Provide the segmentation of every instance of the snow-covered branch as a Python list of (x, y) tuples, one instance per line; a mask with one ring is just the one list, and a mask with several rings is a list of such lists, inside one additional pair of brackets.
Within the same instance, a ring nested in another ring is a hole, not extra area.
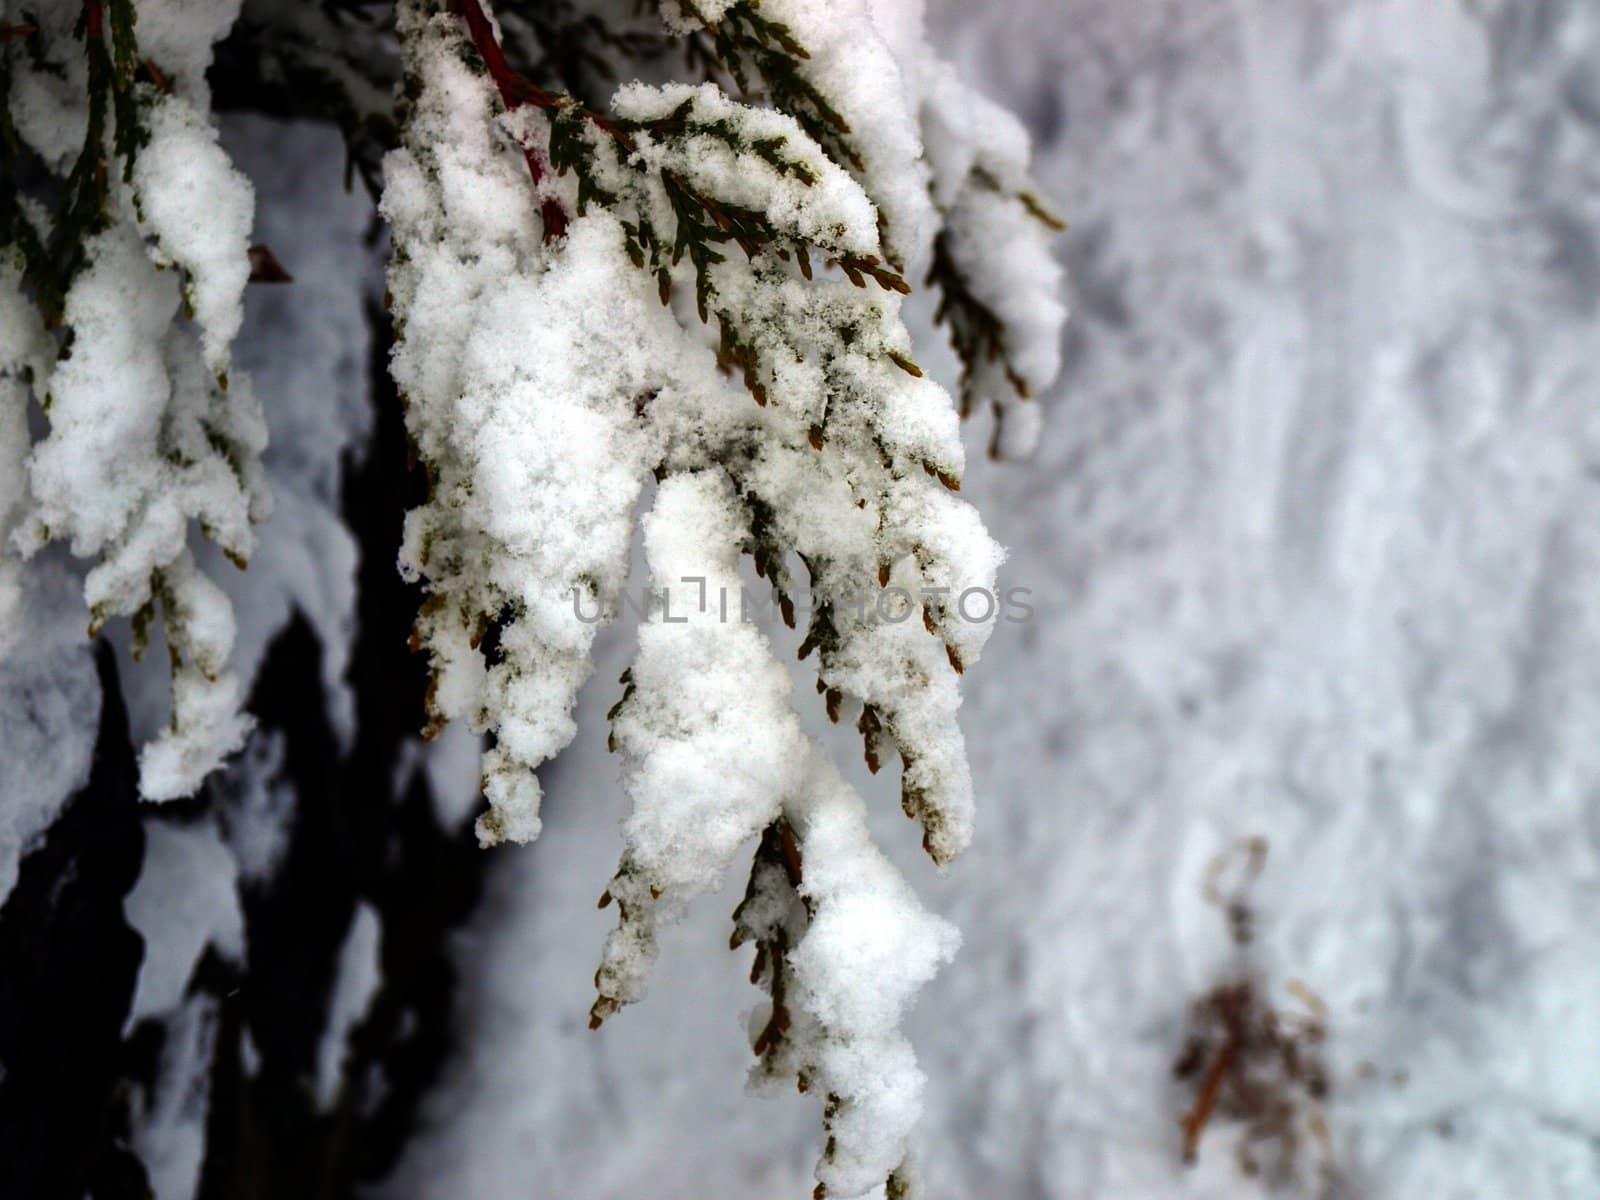
[[(594, 1025), (643, 994), (660, 924), (717, 883), (740, 846), (764, 837), (740, 931), (765, 947), (760, 976), (775, 996), (769, 1029), (755, 1038), (766, 1069), (823, 1086), (832, 1134), (818, 1175), (835, 1195), (857, 1195), (886, 1180), (902, 1160), (919, 1078), (894, 1024), (910, 993), (953, 951), (954, 933), (924, 913), (868, 839), (857, 801), (797, 724), (785, 674), (760, 634), (704, 600), (738, 591), (738, 560), (748, 552), (794, 622), (787, 559), (805, 564), (815, 607), (805, 641), (831, 718), (856, 705), (870, 765), (901, 752), (903, 802), (936, 862), (949, 862), (972, 837), (973, 792), (957, 720), (959, 674), (977, 661), (994, 620), (961, 621), (951, 606), (899, 612), (857, 598), (992, 591), (1001, 553), (957, 490), (964, 462), (954, 403), (918, 366), (900, 311), (904, 265), (928, 260), (938, 210), (917, 136), (923, 97), (864, 7), (772, 23), (789, 5), (698, 12), (732, 70), (745, 77), (739, 46), (763, 45), (759, 71), (771, 79), (794, 67), (786, 95), (812, 98), (794, 114), (737, 101), (713, 83), (623, 86), (605, 114), (514, 73), (478, 0), (407, 1), (399, 18), (410, 98), (383, 197), (396, 248), (389, 286), (401, 341), (393, 363), (432, 498), (411, 516), (402, 562), (428, 589), (414, 640), (434, 665), (433, 722), (460, 718), (493, 736), (482, 770), (490, 809), (477, 826), (485, 844), (539, 833), (537, 766), (566, 745), (596, 626), (579, 613), (616, 614), (638, 499), (658, 481), (644, 539), (660, 606), (646, 626), (612, 725), (633, 807), (621, 864), (605, 895), (622, 913), (598, 972)], [(688, 616), (670, 613), (670, 595), (691, 578), (705, 590)], [(773, 830), (796, 864), (793, 878), (770, 870)], [(891, 88), (862, 91), (867, 51)], [(1049, 299), (1028, 331), (1034, 338), (1061, 312)], [(1025, 367), (1042, 386), (1053, 362), (1039, 352)], [(692, 28), (687, 7), (669, 15), (674, 28)], [(761, 883), (788, 880), (784, 903)]]
[[(159, 609), (173, 666), (173, 721), (141, 758), (141, 789), (151, 800), (189, 795), (248, 731), (239, 682), (227, 669), (235, 628), (227, 598), (196, 566), (189, 540), (194, 527), (242, 567), (253, 549), (252, 525), (271, 507), (259, 464), (266, 429), (245, 377), (229, 370), (229, 345), (240, 327), (253, 191), (216, 143), (205, 76), (214, 43), (233, 22), (226, 4), (204, 13), (119, 0), (45, 6), (28, 41), (43, 68), (14, 75), (4, 121), (15, 137), (5, 151), (9, 261), (0, 280), (16, 319), (0, 374), (26, 382), (49, 430), (30, 447), (22, 388), (11, 386), (3, 458), (26, 467), (14, 477), (4, 553), (35, 554), (50, 542), (65, 542), (76, 556), (98, 559), (84, 581), (91, 637), (112, 618), (131, 617), (138, 652)], [(62, 181), (55, 209), (19, 188), (24, 154)]]
[[(230, 602), (202, 568), (201, 537), (242, 567), (268, 510), (262, 414), (229, 356), (249, 279), (253, 189), (219, 145), (206, 70), (235, 21), (225, 103), (256, 95), (267, 109), (332, 121), (380, 198), (393, 249), (387, 280), (396, 341), (390, 367), (428, 495), (406, 515), (398, 567), (425, 595), (410, 638), (430, 667), (425, 738), (456, 720), (483, 736), (481, 843), (528, 842), (540, 833), (540, 767), (569, 744), (598, 626), (617, 616), (638, 522), (656, 594), (611, 722), (633, 811), (607, 897), (621, 913), (596, 977), (595, 1025), (644, 994), (661, 924), (718, 883), (743, 847), (759, 847), (734, 938), (757, 943), (755, 978), (771, 996), (752, 1033), (762, 1077), (789, 1078), (827, 1098), (819, 1196), (903, 1189), (921, 1078), (897, 1024), (913, 994), (955, 950), (955, 931), (925, 910), (868, 837), (863, 805), (795, 713), (788, 672), (761, 631), (706, 600), (737, 593), (747, 555), (793, 628), (801, 568), (812, 599), (802, 644), (829, 719), (855, 721), (873, 773), (899, 752), (902, 804), (941, 867), (973, 837), (974, 796), (958, 719), (960, 675), (978, 662), (995, 620), (957, 607), (974, 589), (991, 596), (1003, 554), (959, 492), (965, 461), (956, 403), (921, 367), (902, 309), (917, 280), (932, 277), (966, 374), (964, 400), (984, 395), (1008, 413), (1051, 381), (1062, 313), (1042, 240), (1053, 224), (1027, 182), (1027, 144), (1014, 122), (966, 89), (928, 48), (917, 3), (667, 0), (656, 18), (477, 0), (400, 0), (391, 10), (362, 0), (191, 4), (157, 0), (60, 0), (37, 18), (6, 2), (0, 90), (0, 317), (0, 651), (11, 633), (26, 557), (59, 542), (82, 560), (90, 634), (125, 616), (138, 653), (160, 614), (173, 666), (173, 722), (142, 754), (142, 792), (155, 800), (190, 794), (247, 735)], [(645, 77), (598, 99), (581, 87), (632, 54), (654, 56)], [(1037, 421), (1007, 417), (1007, 439), (1022, 443)], [(683, 611), (685, 581), (700, 584), (699, 605)]]

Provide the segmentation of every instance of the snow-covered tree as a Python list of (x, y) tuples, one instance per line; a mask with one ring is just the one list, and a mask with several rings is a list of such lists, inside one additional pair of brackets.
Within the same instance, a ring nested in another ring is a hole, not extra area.
[[(108, 627), (137, 657), (159, 625), (171, 665), (170, 720), (139, 754), (139, 793), (149, 802), (199, 795), (220, 826), (183, 850), (163, 832), (149, 852), (169, 864), (215, 853), (249, 890), (235, 802), (214, 772), (249, 741), (246, 759), (275, 752), (270, 729), (252, 738), (251, 665), (234, 666), (236, 580), (219, 586), (215, 552), (244, 568), (271, 513), (263, 412), (230, 355), (248, 282), (282, 277), (271, 251), (251, 245), (253, 186), (218, 143), (216, 105), (335, 123), (388, 232), (391, 360), (409, 455), (426, 482), (396, 544), (361, 539), (365, 555), (391, 556), (422, 597), (409, 640), (428, 664), (423, 739), (456, 721), (484, 738), (478, 842), (528, 842), (540, 833), (538, 768), (569, 744), (597, 630), (624, 610), (631, 549), (641, 539), (652, 595), (609, 731), (633, 809), (603, 901), (620, 915), (599, 962), (592, 1026), (644, 995), (660, 926), (719, 883), (742, 848), (757, 847), (732, 943), (755, 943), (754, 978), (770, 997), (751, 1025), (758, 1074), (826, 1097), (818, 1196), (904, 1195), (921, 1078), (898, 1022), (913, 994), (956, 950), (955, 929), (927, 911), (868, 836), (862, 801), (807, 732), (769, 637), (743, 617), (746, 558), (802, 639), (828, 719), (855, 721), (872, 773), (899, 754), (902, 803), (936, 864), (948, 864), (972, 837), (975, 801), (957, 718), (960, 675), (977, 663), (995, 620), (999, 549), (959, 492), (965, 462), (958, 418), (989, 402), (994, 455), (1025, 454), (1039, 428), (1035, 396), (1056, 376), (1062, 308), (1047, 239), (1060, 227), (1028, 182), (1028, 142), (1018, 122), (967, 87), (927, 44), (918, 0), (663, 0), (658, 13), (620, 2), (366, 0), (6, 0), (0, 34), (0, 654), (17, 654), (76, 577), (91, 639)], [(922, 369), (901, 306), (926, 281), (961, 369), (959, 404)], [(200, 941), (247, 973), (266, 970), (237, 915)], [(26, 819), (40, 830), (81, 778)], [(349, 918), (376, 940), (372, 907)], [(142, 979), (134, 1011), (158, 1012)], [(404, 656), (399, 637), (372, 653)]]

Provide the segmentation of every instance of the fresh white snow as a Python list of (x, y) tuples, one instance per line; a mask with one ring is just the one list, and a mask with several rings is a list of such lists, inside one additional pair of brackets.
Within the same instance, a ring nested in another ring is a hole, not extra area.
[[(653, 389), (654, 445), (602, 438), (595, 397), (555, 391), (528, 315), (631, 270), (604, 216), (573, 224), (562, 269), (545, 271), (525, 164), (483, 121), (458, 129), (432, 196), (420, 175), (390, 194), (390, 218), (419, 229), (447, 210), (488, 264), (463, 292), (457, 263), (411, 263), (431, 289), (407, 388), (451, 401), (471, 469), (495, 499), (472, 514), (471, 561), (526, 570), (546, 549), (528, 511), (570, 512), (584, 478), (608, 481), (584, 534), (603, 597), (683, 569), (731, 583), (728, 521), (705, 451), (732, 430), (781, 434), (829, 386), (851, 396), (896, 449), (953, 473), (988, 528), (939, 488), (884, 495), (899, 531), (840, 572), (1028, 591), (1033, 618), (942, 627), (963, 665), (962, 745), (948, 737), (958, 699), (939, 639), (849, 628), (827, 680), (896, 713), (903, 740), (927, 733), (914, 777), (938, 797), (943, 871), (926, 862), (889, 770), (867, 774), (851, 708), (837, 729), (810, 702), (813, 664), (774, 674), (805, 632), (690, 623), (601, 632), (588, 687), (588, 642), (528, 648), (549, 694), (489, 693), (527, 736), (518, 770), (572, 741), (541, 773), (546, 796), (497, 804), (536, 846), (497, 850), (486, 905), (459, 941), (464, 1051), (428, 1108), (430, 1124), (382, 1195), (714, 1198), (810, 1192), (823, 1088), (749, 1097), (750, 1040), (772, 1011), (728, 940), (754, 834), (781, 806), (809, 849), (798, 886), (778, 871), (742, 920), (759, 939), (817, 905), (791, 963), (792, 1068), (842, 1082), (845, 1153), (823, 1169), (840, 1193), (872, 1183), (910, 1141), (927, 1196), (1083, 1200), (1320, 1196), (1330, 1166), (1354, 1197), (1587, 1197), (1600, 1191), (1600, 792), (1598, 313), (1600, 309), (1600, 12), (1581, 1), (1026, 0), (981, 6), (934, 0), (934, 42), (967, 81), (1019, 114), (1038, 146), (1031, 173), (1069, 230), (1055, 245), (1074, 318), (1061, 335), (1045, 238), (993, 265), (991, 300), (1028, 329), (1020, 360), (1030, 382), (1065, 372), (1037, 404), (1007, 397), (1006, 450), (1022, 450), (1044, 415), (1034, 460), (994, 466), (964, 452), (922, 382), (862, 354), (825, 379), (805, 353), (770, 366), (779, 416), (712, 376), (698, 348), (651, 375), (622, 334), (675, 315), (623, 287), (581, 325), (599, 367)], [(266, 237), (300, 282), (234, 350), (256, 378), (275, 443), (263, 458), (280, 500), (247, 577), (206, 558), (234, 600), (235, 622), (200, 584), (195, 636), (248, 680), (270, 635), (297, 605), (332, 646), (348, 640), (353, 547), (334, 517), (341, 449), (365, 430), (358, 270), (323, 265), (356, 244), (359, 198), (328, 224), (286, 221)], [(159, 830), (129, 916), (158, 938), (137, 1007), (180, 1014), (138, 1138), (164, 1200), (189, 1194), (198, 1168), (210, 1015), (180, 990), (205, 943), (237, 952), (232, 877), (272, 862), (279, 801), (261, 790), (224, 851), (209, 827)], [(941, 135), (915, 171), (915, 125), (883, 124), (861, 174), (900, 214), (889, 234), (913, 262), (937, 204), (973, 247), (1022, 213), (972, 171), (1021, 189), (1015, 127), (939, 69), (916, 81), (865, 67), (915, 44), (917, 4), (874, 4), (875, 37), (828, 44), (818, 4), (765, 3), (815, 40), (815, 63), (866, 114), (915, 100), (927, 131), (979, 131), (988, 156)], [(1196, 1000), (1245, 972), (1285, 1015), (1323, 1008), (1331, 1093), (1311, 1109), (1328, 1134), (1302, 1138), (1284, 1184), (1243, 1177), (1234, 1154), (1245, 1127), (1219, 1113), (1186, 1168), (1179, 1125), (1196, 1087), (1173, 1079)], [(0, 829), (0, 880), (87, 772), (99, 688), (66, 580), (47, 550), (27, 570), (55, 590), (1, 658), (0, 770), (14, 819)], [(849, 488), (798, 440), (775, 436), (748, 478), (778, 508), (786, 541), (850, 558), (865, 540)], [(776, 320), (859, 311), (944, 385), (957, 383), (923, 293), (901, 299), (823, 279), (814, 293), (728, 289), (734, 301)], [(278, 179), (293, 204), (324, 204), (338, 159), (328, 139), (245, 120), (229, 127), (229, 153), (255, 180)], [(634, 898), (649, 941), (618, 934), (603, 960), (634, 1004), (588, 1032), (595, 959), (617, 917), (593, 908), (621, 853), (656, 872)], [(1241, 951), (1204, 889), (1213, 864), (1256, 836), (1268, 849), (1248, 894), (1255, 935)], [(149, 422), (162, 379), (191, 379), (176, 416), (210, 402), (192, 338), (182, 371), (128, 351), (128, 422)], [(80, 504), (64, 462), (56, 534), (115, 540), (140, 481), (111, 508)], [(14, 387), (0, 395), (0, 531), (9, 535), (27, 503), (6, 470), (26, 453)], [(71, 150), (49, 83), (16, 98), (23, 135), (48, 155)], [(493, 450), (560, 435), (574, 475), (518, 476)], [(375, 928), (352, 931), (341, 1030), (370, 996)], [(198, 752), (169, 765), (175, 790), (240, 734), (229, 695)], [(605, 753), (617, 676), (629, 663), (662, 703), (618, 714), (619, 757)], [(134, 316), (167, 326), (178, 281), (128, 269), (160, 304)], [(481, 80), (450, 76), (441, 117), (489, 97)], [(642, 499), (648, 560), (626, 575), (627, 526)], [(68, 423), (93, 382), (66, 372), (55, 418)], [(476, 724), (484, 678), (441, 700)], [(6, 322), (0, 390), (29, 350)], [(182, 545), (189, 508), (167, 515), (162, 553)], [(193, 102), (203, 61), (198, 42), (178, 95)], [(210, 895), (208, 912), (165, 915), (175, 898)], [(19, 579), (0, 550), (0, 613)], [(708, 705), (669, 684), (683, 662)], [(646, 452), (677, 472), (652, 492)], [(981, 449), (993, 418), (981, 412), (965, 435)], [(237, 770), (271, 771), (270, 744)], [(135, 257), (111, 232), (96, 253)], [(125, 607), (126, 578), (97, 579)], [(19, 791), (5, 770), (39, 762)], [(716, 761), (709, 780), (674, 758)]]
[[(1041, 141), (1040, 182), (1063, 217), (1073, 319), (1037, 459), (1025, 466), (973, 466), (964, 489), (1012, 555), (1000, 580), (1033, 589), (1034, 620), (999, 630), (965, 684), (964, 722), (980, 805), (973, 846), (938, 878), (920, 864), (891, 790), (857, 772), (878, 838), (965, 940), (906, 1023), (929, 1081), (918, 1146), (928, 1196), (1235, 1199), (1266, 1192), (1235, 1167), (1239, 1124), (1215, 1119), (1186, 1169), (1178, 1125), (1195, 1092), (1173, 1081), (1191, 1003), (1237, 969), (1222, 914), (1201, 895), (1209, 863), (1249, 835), (1267, 838), (1251, 958), (1277, 1007), (1300, 1011), (1287, 981), (1298, 978), (1327, 1005), (1331, 1160), (1358, 1196), (1582, 1197), (1598, 1190), (1600, 820), (1596, 807), (1600, 544), (1596, 347), (1600, 12), (1585, 4), (1039, 2), (934, 6), (940, 43), (968, 78), (1020, 113)], [(588, 1034), (587, 951), (603, 924), (584, 885), (608, 870), (623, 806), (597, 724), (616, 693), (604, 685), (579, 698), (579, 738), (547, 774), (544, 840), (500, 870), (463, 958), (478, 973), (462, 1025), (472, 1046), (435, 1106), (436, 1132), (394, 1177), (396, 1195), (499, 1194), (532, 1171), (542, 1195), (708, 1197), (807, 1192), (814, 1109), (791, 1095), (754, 1103), (732, 1081), (748, 1052), (724, 1014), (753, 995), (724, 937), (743, 870), (668, 936), (648, 1000)], [(1315, 1195), (1316, 1147), (1304, 1146), (1287, 1195)], [(623, 639), (603, 642), (596, 678), (613, 679), (630, 655)]]

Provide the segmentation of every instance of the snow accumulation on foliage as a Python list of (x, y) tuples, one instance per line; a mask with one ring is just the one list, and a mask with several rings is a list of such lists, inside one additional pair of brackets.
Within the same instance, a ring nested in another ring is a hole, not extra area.
[[(597, 630), (620, 612), (639, 507), (653, 594), (611, 723), (633, 812), (607, 896), (621, 915), (598, 970), (593, 1025), (644, 994), (660, 925), (719, 882), (742, 847), (760, 844), (734, 939), (757, 944), (756, 980), (771, 996), (752, 1033), (763, 1077), (789, 1079), (826, 1097), (827, 1148), (818, 1169), (819, 1196), (902, 1190), (922, 1079), (897, 1025), (913, 994), (956, 949), (955, 930), (927, 912), (867, 836), (862, 803), (798, 722), (786, 670), (744, 610), (746, 555), (793, 627), (804, 588), (805, 642), (829, 717), (856, 721), (871, 771), (899, 752), (903, 806), (941, 867), (972, 839), (975, 799), (957, 717), (960, 675), (980, 659), (996, 609), (975, 620), (957, 598), (993, 592), (1003, 553), (958, 493), (965, 464), (958, 417), (981, 398), (995, 406), (995, 453), (1027, 453), (1039, 424), (1029, 398), (1053, 379), (1063, 310), (1046, 240), (1059, 228), (1027, 182), (1028, 143), (1016, 121), (965, 87), (930, 51), (915, 0), (665, 0), (662, 27), (690, 48), (690, 80), (623, 84), (603, 110), (520, 74), (499, 21), (480, 0), (399, 0), (393, 24), (404, 66), (379, 205), (394, 247), (387, 283), (397, 339), (391, 367), (428, 497), (407, 515), (398, 567), (426, 596), (412, 634), (431, 667), (426, 736), (454, 720), (487, 737), (480, 842), (528, 842), (540, 833), (540, 767), (569, 744)], [(261, 461), (267, 429), (245, 374), (230, 367), (250, 266), (253, 189), (219, 145), (205, 72), (241, 6), (160, 0), (89, 0), (0, 10), (46, 69), (6, 69), (7, 177), (20, 147), (54, 177), (60, 204), (5, 199), (0, 295), (0, 652), (17, 634), (26, 560), (58, 542), (81, 560), (90, 634), (125, 616), (141, 651), (159, 611), (172, 666), (172, 722), (141, 753), (141, 790), (153, 801), (189, 795), (249, 734), (244, 678), (230, 666), (239, 632), (229, 594), (202, 569), (196, 533), (243, 567), (271, 505)], [(927, 278), (965, 372), (960, 406), (919, 367), (901, 302)]]
[[(140, 649), (159, 606), (173, 666), (172, 722), (141, 756), (141, 788), (151, 800), (189, 795), (248, 732), (240, 682), (227, 668), (236, 629), (230, 605), (217, 585), (198, 570), (188, 543), (194, 525), (242, 566), (254, 546), (252, 526), (271, 506), (259, 465), (266, 429), (245, 377), (229, 374), (229, 346), (240, 325), (253, 190), (217, 145), (204, 74), (214, 41), (225, 33), (238, 6), (173, 6), (151, 5), (142, 51), (168, 66), (157, 82), (133, 78), (134, 43), (126, 5), (88, 6), (49, 5), (34, 15), (41, 56), (55, 70), (21, 74), (8, 110), (17, 139), (63, 179), (66, 201), (52, 222), (38, 204), (8, 196), (5, 229), (15, 257), (0, 267), (7, 319), (0, 374), (8, 378), (1, 458), (11, 467), (0, 515), (7, 559), (64, 541), (75, 556), (98, 559), (83, 582), (91, 635), (115, 617), (131, 617)], [(30, 446), (25, 405), (30, 392), (41, 408), (49, 431)], [(60, 343), (45, 330), (46, 320), (67, 331)]]
[[(763, 836), (740, 934), (760, 944), (756, 976), (772, 995), (766, 1030), (754, 1034), (764, 1070), (826, 1094), (829, 1143), (817, 1174), (830, 1195), (860, 1195), (899, 1175), (921, 1080), (895, 1024), (912, 991), (955, 949), (954, 931), (928, 914), (868, 841), (858, 801), (797, 724), (785, 674), (759, 631), (726, 615), (747, 552), (794, 624), (790, 555), (805, 566), (812, 604), (802, 655), (818, 654), (818, 685), (835, 720), (851, 705), (874, 771), (891, 747), (904, 759), (903, 800), (935, 862), (948, 863), (971, 839), (974, 798), (957, 719), (959, 674), (978, 659), (994, 620), (960, 620), (952, 600), (974, 589), (992, 594), (1002, 554), (956, 491), (965, 465), (955, 405), (917, 366), (899, 309), (908, 271), (935, 261), (936, 204), (948, 210), (938, 260), (953, 280), (982, 265), (995, 228), (1021, 240), (996, 251), (1008, 276), (1054, 223), (1020, 186), (1027, 148), (1018, 128), (966, 93), (932, 112), (944, 137), (971, 137), (986, 149), (946, 152), (934, 193), (918, 135), (923, 85), (945, 87), (910, 19), (879, 23), (865, 7), (770, 3), (720, 13), (672, 5), (672, 26), (711, 29), (733, 71), (740, 53), (783, 55), (756, 68), (809, 98), (791, 113), (743, 104), (713, 84), (624, 85), (605, 114), (539, 89), (511, 71), (475, 2), (449, 12), (412, 0), (398, 14), (409, 89), (400, 147), (386, 160), (383, 206), (396, 249), (389, 284), (399, 343), (393, 362), (416, 452), (429, 468), (430, 500), (409, 515), (401, 567), (427, 589), (414, 640), (431, 655), (433, 723), (459, 718), (493, 737), (484, 761), (484, 844), (538, 836), (540, 789), (533, 770), (568, 744), (597, 626), (620, 609), (635, 510), (653, 474), (657, 484), (643, 530), (655, 600), (611, 720), (633, 809), (621, 863), (604, 898), (621, 913), (598, 971), (593, 1025), (643, 994), (661, 921), (718, 884), (739, 848)], [(976, 351), (974, 388), (1013, 401), (1052, 376), (1060, 308), (1052, 268), (1036, 268), (1015, 313), (1023, 339), (1010, 357)], [(998, 331), (1006, 279), (961, 287), (955, 329), (980, 310)], [(906, 597), (905, 612), (858, 602), (868, 592)], [(1027, 227), (990, 220), (1009, 204)], [(760, 36), (738, 44), (740, 20), (755, 22)]]

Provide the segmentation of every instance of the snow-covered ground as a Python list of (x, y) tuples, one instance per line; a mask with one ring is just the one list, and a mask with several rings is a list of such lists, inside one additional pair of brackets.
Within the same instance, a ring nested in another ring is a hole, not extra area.
[[(965, 930), (964, 950), (924, 994), (909, 1028), (930, 1079), (920, 1158), (929, 1196), (1092, 1200), (1252, 1196), (1233, 1153), (1243, 1126), (1215, 1119), (1185, 1168), (1179, 1126), (1196, 1086), (1173, 1081), (1192, 1001), (1247, 969), (1286, 1014), (1308, 1010), (1292, 979), (1326, 1005), (1327, 1146), (1307, 1134), (1315, 1105), (1301, 1090), (1300, 1146), (1282, 1195), (1319, 1196), (1331, 1164), (1339, 1196), (1588, 1197), (1600, 1192), (1600, 327), (1600, 8), (1585, 0), (1023, 0), (985, 6), (941, 0), (933, 15), (948, 52), (1037, 132), (1043, 182), (1072, 225), (1062, 244), (1072, 275), (1066, 373), (1034, 462), (974, 469), (967, 490), (1011, 553), (1006, 582), (1033, 589), (1034, 619), (1000, 629), (968, 681), (964, 716), (981, 805), (976, 843), (942, 878), (924, 863), (887, 778), (851, 777), (873, 800), (877, 836), (934, 906)], [(592, 1034), (584, 1027), (600, 945), (612, 920), (593, 906), (614, 865), (623, 808), (602, 720), (633, 638), (611, 635), (579, 710), (580, 739), (546, 775), (546, 832), (533, 848), (500, 850), (488, 906), (460, 941), (468, 1050), (429, 1109), (433, 1127), (385, 1191), (401, 1198), (806, 1196), (817, 1140), (815, 1098), (745, 1096), (748, 952), (725, 948), (740, 878), (667, 936), (650, 997)], [(1203, 889), (1209, 863), (1256, 835), (1268, 841), (1245, 965)]]

